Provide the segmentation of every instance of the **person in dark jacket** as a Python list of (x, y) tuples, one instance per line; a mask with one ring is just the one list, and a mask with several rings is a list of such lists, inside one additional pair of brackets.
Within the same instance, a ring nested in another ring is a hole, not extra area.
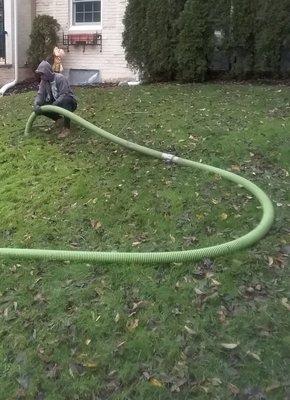
[[(41, 79), (38, 92), (34, 102), (34, 110), (36, 114), (43, 115), (54, 120), (58, 124), (62, 117), (56, 113), (48, 112), (41, 112), (41, 106), (46, 105), (52, 105), (60, 107), (73, 112), (77, 109), (77, 103), (76, 98), (65, 76), (59, 73), (54, 73), (49, 62), (45, 61), (42, 61), (37, 68), (36, 73), (40, 74)], [(64, 118), (63, 128), (61, 132), (58, 136), (60, 138), (64, 138), (68, 136), (70, 132), (70, 121), (68, 118)]]

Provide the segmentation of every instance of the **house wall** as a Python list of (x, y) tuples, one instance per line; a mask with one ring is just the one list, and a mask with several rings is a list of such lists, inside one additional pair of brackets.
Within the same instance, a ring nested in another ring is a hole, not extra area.
[[(15, 76), (14, 67), (11, 65), (0, 65), (0, 87), (1, 87), (7, 83), (13, 81)], [(23, 81), (32, 77), (33, 74), (30, 68), (23, 67), (18, 69), (18, 71), (19, 81)]]
[(87, 69), (100, 70), (101, 81), (118, 81), (136, 78), (135, 74), (128, 67), (126, 62), (122, 45), (123, 20), (126, 4), (126, 0), (102, 0), (102, 21), (100, 26), (88, 26), (86, 27), (72, 26), (71, 18), (72, 14), (72, 0), (36, 0), (36, 14), (48, 14), (57, 19), (61, 26), (61, 42), (63, 34), (72, 33), (92, 33), (97, 32), (102, 34), (102, 53), (97, 46), (87, 46), (84, 53), (82, 47), (70, 46), (69, 52), (66, 51), (66, 55), (63, 64), (65, 70), (74, 69)]
[(0, 66), (0, 87), (7, 83), (8, 82), (12, 81), (14, 78), (14, 69), (10, 66)]
[(24, 67), (27, 62), (27, 50), (30, 44), (30, 35), (32, 27), (32, 22), (35, 15), (35, 12), (33, 8), (33, 1), (29, 0), (18, 0), (18, 52), (19, 66)]

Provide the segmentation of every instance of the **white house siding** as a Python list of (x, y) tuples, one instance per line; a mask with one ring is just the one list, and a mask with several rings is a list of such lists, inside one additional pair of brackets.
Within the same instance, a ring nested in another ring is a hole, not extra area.
[[(15, 74), (14, 67), (10, 65), (0, 65), (0, 88), (7, 83), (13, 81), (15, 76)], [(30, 68), (24, 67), (20, 67), (18, 70), (18, 78), (19, 82), (22, 81), (29, 79), (33, 76), (32, 70)]]
[(30, 35), (32, 26), (32, 22), (34, 17), (34, 12), (33, 1), (29, 0), (18, 0), (18, 58), (20, 67), (24, 67), (27, 62), (27, 50), (30, 44)]
[(0, 87), (1, 87), (5, 84), (9, 82), (14, 80), (14, 69), (10, 66), (2, 66), (1, 64), (0, 69)]
[[(122, 45), (123, 20), (126, 4), (126, 0), (102, 0), (102, 18), (101, 27), (97, 28), (98, 33), (102, 34), (102, 53), (98, 46), (87, 46), (84, 53), (82, 46), (70, 46), (69, 52), (66, 55), (63, 63), (65, 70), (74, 69), (85, 69), (100, 70), (101, 81), (119, 81), (136, 78), (133, 71), (129, 69), (126, 62)], [(72, 0), (36, 0), (36, 14), (48, 14), (56, 18), (61, 26), (61, 34), (74, 33), (91, 33), (96, 32), (96, 28), (89, 28), (85, 29), (77, 26), (72, 27), (71, 21), (72, 9)]]

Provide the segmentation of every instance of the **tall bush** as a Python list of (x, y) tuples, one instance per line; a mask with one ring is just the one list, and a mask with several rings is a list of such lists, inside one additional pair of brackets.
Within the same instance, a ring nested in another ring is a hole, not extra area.
[(180, 12), (183, 8), (185, 1), (181, 0), (149, 0), (146, 18), (146, 23), (149, 41), (148, 66), (148, 72), (151, 80), (160, 81), (169, 81), (175, 79), (177, 70), (176, 53), (175, 49), (178, 35), (178, 19)]
[(148, 7), (147, 2), (138, 0), (129, 0), (125, 13), (123, 23), (124, 21), (123, 41), (122, 43), (125, 50), (125, 56), (127, 61), (132, 68), (138, 70), (143, 75), (148, 75), (147, 69), (149, 45), (148, 33), (146, 23), (146, 16)]
[(230, 61), (231, 55), (230, 48), (231, 26), (231, 20), (232, 0), (216, 0), (212, 2), (210, 14), (210, 19), (212, 24), (212, 28), (214, 33), (214, 39), (215, 53), (221, 53), (225, 60), (224, 59), (225, 64)]
[(249, 0), (232, 0), (230, 14), (230, 36), (229, 43), (231, 58), (231, 73), (236, 77), (245, 78), (253, 74), (255, 70), (255, 36), (257, 28), (256, 25), (256, 21), (257, 1)]
[(31, 41), (30, 46), (28, 50), (28, 62), (32, 68), (36, 68), (41, 61), (51, 55), (54, 47), (58, 44), (58, 34), (60, 27), (56, 19), (51, 16), (47, 15), (39, 15), (34, 19), (32, 27), (32, 31), (30, 35)]
[(212, 1), (204, 0), (187, 0), (183, 11), (180, 16), (179, 23), (179, 29), (178, 42), (176, 50), (176, 54), (178, 66), (178, 77), (183, 81), (202, 81), (206, 80), (210, 59), (212, 54), (213, 44), (213, 27), (211, 23), (210, 13), (211, 9), (210, 5)]
[(123, 35), (123, 45), (125, 49), (126, 59), (131, 66), (138, 69), (147, 80), (160, 81), (171, 80), (175, 78), (176, 72), (176, 67), (175, 50), (177, 35), (177, 23), (180, 12), (183, 8), (185, 0), (149, 0), (145, 1), (135, 0), (130, 0), (125, 13), (124, 22), (125, 27)]
[(123, 43), (127, 60), (130, 65), (138, 70), (147, 80), (156, 81), (173, 80), (178, 79), (184, 81), (203, 81), (207, 79), (211, 68), (222, 71), (226, 71), (231, 76), (239, 79), (243, 79), (263, 74), (274, 75), (281, 75), (282, 69), (287, 67), (285, 54), (290, 50), (290, 0), (154, 0), (129, 0), (124, 20), (125, 28), (123, 36)]
[(257, 14), (257, 29), (255, 45), (256, 57), (256, 70), (259, 74), (280, 76), (281, 72), (281, 59), (283, 48), (287, 46), (287, 40), (290, 34), (290, 4), (289, 0), (259, 0), (259, 6)]

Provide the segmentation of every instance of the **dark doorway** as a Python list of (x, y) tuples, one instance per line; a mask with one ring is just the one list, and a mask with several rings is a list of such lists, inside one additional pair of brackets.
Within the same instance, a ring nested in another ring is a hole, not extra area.
[(6, 62), (6, 54), (5, 37), (6, 33), (4, 23), (4, 0), (0, 0), (0, 61), (2, 61)]

